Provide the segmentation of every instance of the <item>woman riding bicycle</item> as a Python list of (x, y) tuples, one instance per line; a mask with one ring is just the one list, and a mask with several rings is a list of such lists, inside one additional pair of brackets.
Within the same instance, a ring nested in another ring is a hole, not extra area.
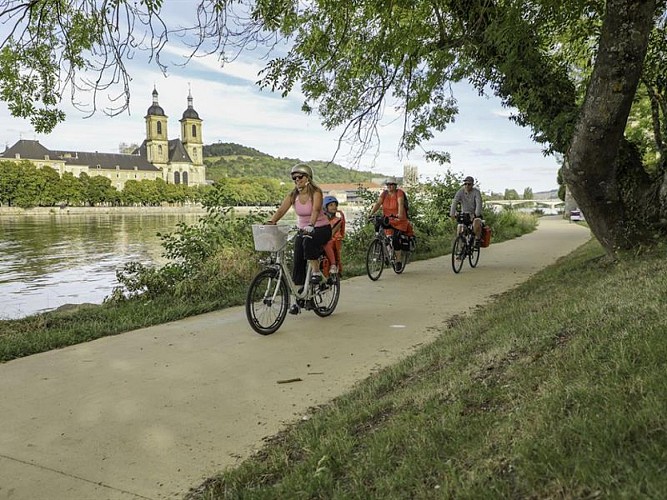
[(385, 181), (387, 189), (382, 192), (369, 214), (371, 216), (382, 206), (383, 215), (389, 218), (389, 223), (394, 229), (392, 239), (396, 257), (396, 263), (397, 271), (401, 271), (402, 266), (401, 253), (401, 247), (398, 230), (409, 235), (411, 232), (411, 228), (405, 208), (405, 195), (403, 191), (398, 189), (396, 177), (391, 177)]
[(316, 284), (320, 282), (321, 278), (318, 259), (323, 250), (323, 246), (331, 239), (331, 226), (328, 219), (322, 211), (323, 192), (313, 181), (313, 173), (311, 167), (301, 163), (291, 168), (291, 176), (296, 187), (284, 198), (283, 202), (267, 224), (276, 224), (288, 211), (293, 206), (297, 216), (297, 225), (302, 232), (295, 238), (292, 276), (295, 285), (303, 285), (306, 277), (306, 261), (311, 267), (311, 281)]

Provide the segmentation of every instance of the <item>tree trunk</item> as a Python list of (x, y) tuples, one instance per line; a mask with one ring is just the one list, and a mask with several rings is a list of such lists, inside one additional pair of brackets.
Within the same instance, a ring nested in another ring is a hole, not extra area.
[(564, 179), (584, 213), (593, 233), (610, 255), (615, 256), (618, 250), (633, 248), (652, 239), (654, 234), (649, 229), (651, 224), (658, 221), (660, 208), (656, 202), (659, 182), (652, 182), (643, 169), (639, 152), (622, 138), (641, 73), (656, 6), (656, 0), (608, 0), (596, 62), (568, 152), (563, 172)]

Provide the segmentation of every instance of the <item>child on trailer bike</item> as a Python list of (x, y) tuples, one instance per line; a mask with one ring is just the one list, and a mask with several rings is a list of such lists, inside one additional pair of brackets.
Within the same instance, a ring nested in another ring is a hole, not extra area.
[(345, 233), (345, 217), (342, 211), (338, 210), (338, 201), (336, 197), (332, 196), (325, 196), (323, 202), (324, 212), (330, 223), (332, 230), (332, 238), (325, 244), (324, 249), (325, 253), (330, 264), (329, 273), (333, 274), (338, 273), (342, 273), (342, 262), (341, 257), (342, 243)]
[(395, 177), (390, 177), (385, 182), (387, 189), (381, 193), (377, 201), (368, 214), (371, 218), (382, 205), (382, 211), (384, 216), (389, 218), (389, 222), (393, 228), (392, 235), (393, 246), (395, 251), (396, 261), (396, 271), (400, 272), (402, 267), (400, 235), (399, 231), (411, 237), (414, 233), (408, 218), (405, 205), (405, 193), (399, 188)]
[[(450, 217), (456, 221), (459, 213), (463, 214), (466, 219), (464, 223), (469, 224), (468, 218), (471, 220), (475, 237), (475, 245), (479, 249), (482, 233), (482, 222), (481, 218), (482, 212), (482, 200), (481, 193), (478, 189), (474, 187), (474, 178), (468, 175), (464, 180), (463, 187), (459, 189), (455, 195), (450, 208)], [(460, 204), (460, 211), (456, 210)]]
[[(311, 284), (316, 285), (320, 283), (322, 277), (319, 266), (319, 257), (323, 251), (323, 247), (331, 238), (332, 230), (328, 219), (322, 210), (323, 192), (313, 181), (313, 172), (310, 166), (300, 163), (291, 168), (291, 176), (295, 187), (284, 199), (275, 213), (267, 223), (275, 225), (293, 206), (297, 216), (297, 227), (301, 230), (295, 241), (294, 248), (292, 279), (296, 285), (303, 285), (306, 277), (306, 265), (311, 265)], [(299, 314), (299, 308), (297, 304), (293, 304), (289, 310), (290, 314)]]

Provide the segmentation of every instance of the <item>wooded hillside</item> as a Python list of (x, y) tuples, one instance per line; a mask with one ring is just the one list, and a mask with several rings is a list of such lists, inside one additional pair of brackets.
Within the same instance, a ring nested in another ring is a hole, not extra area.
[(313, 169), (316, 183), (344, 183), (369, 181), (373, 178), (386, 176), (380, 171), (362, 171), (350, 169), (337, 164), (320, 161), (310, 161), (293, 158), (277, 158), (252, 148), (233, 143), (216, 143), (204, 146), (204, 160), (207, 170), (206, 178), (215, 181), (224, 178), (237, 178), (258, 177), (279, 179), (283, 180), (288, 179), (290, 170), (296, 163), (302, 162), (307, 164)]

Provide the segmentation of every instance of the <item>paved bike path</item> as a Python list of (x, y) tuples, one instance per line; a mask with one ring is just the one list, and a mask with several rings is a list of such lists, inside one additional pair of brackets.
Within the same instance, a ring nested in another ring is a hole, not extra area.
[(413, 352), (417, 347), (434, 339), (446, 320), (509, 289), (590, 239), (588, 229), (557, 218), (543, 218), (536, 232), (483, 249), (477, 270), (466, 264), (459, 275), (452, 273), (449, 256), (411, 263), (400, 277), (386, 268), (380, 280), (373, 283), (365, 276), (344, 280), (338, 309), (330, 318), (318, 318), (312, 313), (290, 316), (278, 332), (265, 338), (250, 330), (242, 307), (211, 313), (0, 364), (0, 499), (120, 499), (124, 500), (177, 498), (226, 466), (235, 464), (262, 446), (262, 439), (279, 431), (285, 424), (305, 417), (308, 409), (348, 391), (357, 381)]

